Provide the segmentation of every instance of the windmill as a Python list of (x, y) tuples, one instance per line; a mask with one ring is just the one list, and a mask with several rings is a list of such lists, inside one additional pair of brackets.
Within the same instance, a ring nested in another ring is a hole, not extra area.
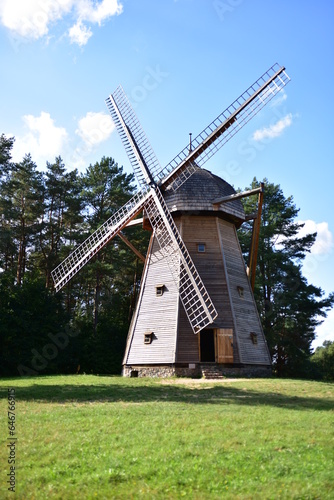
[(203, 362), (234, 369), (269, 368), (270, 358), (235, 230), (246, 219), (239, 197), (230, 185), (201, 167), (285, 86), (290, 80), (283, 67), (276, 64), (267, 71), (210, 124), (165, 167), (161, 168), (149, 142), (122, 88), (118, 88), (105, 100), (129, 158), (139, 185), (138, 192), (67, 257), (52, 273), (56, 291), (60, 289), (107, 243), (143, 212), (143, 226), (152, 230), (138, 301), (130, 326), (123, 366), (123, 375), (163, 375), (197, 373)]

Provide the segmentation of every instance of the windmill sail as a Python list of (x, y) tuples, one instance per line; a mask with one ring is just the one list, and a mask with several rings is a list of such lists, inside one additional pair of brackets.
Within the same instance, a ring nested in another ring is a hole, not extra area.
[(188, 145), (162, 170), (157, 174), (159, 179), (161, 187), (165, 188), (169, 185), (171, 189), (176, 190), (186, 180), (191, 176), (194, 171), (193, 165), (195, 161), (197, 166), (201, 166), (210, 158), (226, 143), (254, 116), (279, 92), (285, 87), (290, 80), (284, 68), (276, 64), (266, 72), (211, 123), (196, 137), (192, 141), (192, 151), (189, 152), (189, 147)]
[(145, 205), (145, 211), (155, 231), (155, 237), (156, 237), (162, 253), (167, 262), (174, 280), (178, 286), (180, 298), (194, 333), (196, 333), (212, 322), (217, 316), (217, 312), (203, 283), (176, 226), (159, 189), (152, 190), (152, 195)]
[(137, 193), (119, 210), (114, 214), (69, 255), (60, 265), (53, 270), (51, 274), (54, 282), (56, 291), (60, 290), (94, 255), (125, 227), (129, 221), (133, 219), (138, 213), (142, 211), (143, 207), (151, 195), (150, 190), (147, 186), (145, 189)]
[(157, 172), (161, 170), (160, 165), (153, 150), (127, 97), (124, 92), (123, 88), (119, 86), (114, 93), (106, 99), (106, 103), (122, 141), (139, 184), (142, 187), (154, 181)]

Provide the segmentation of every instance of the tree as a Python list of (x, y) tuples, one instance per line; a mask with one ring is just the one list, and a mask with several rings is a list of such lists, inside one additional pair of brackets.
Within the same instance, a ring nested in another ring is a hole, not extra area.
[(45, 275), (46, 287), (51, 287), (51, 272), (62, 259), (73, 247), (80, 239), (80, 229), (83, 221), (82, 210), (82, 199), (80, 195), (81, 188), (77, 170), (66, 172), (65, 166), (60, 156), (55, 158), (55, 162), (51, 164), (47, 161), (47, 169), (44, 175), (44, 209), (41, 222), (39, 236), (39, 243), (35, 257), (37, 265)]
[[(133, 175), (126, 175), (123, 171), (113, 159), (108, 157), (103, 157), (100, 162), (90, 165), (82, 179), (83, 192), (82, 193), (86, 209), (86, 221), (89, 228), (89, 232), (93, 232), (124, 204), (132, 195), (134, 191), (133, 180)], [(118, 242), (115, 238), (108, 246), (101, 250), (86, 268), (86, 275), (89, 279), (88, 284), (93, 293), (91, 304), (93, 305), (94, 329), (96, 332), (101, 301), (106, 292), (110, 286), (110, 279), (115, 273), (115, 267), (114, 263), (117, 258)]]
[(12, 268), (15, 257), (16, 251), (11, 232), (11, 226), (9, 221), (5, 214), (6, 208), (7, 210), (6, 186), (12, 166), (11, 159), (11, 153), (14, 142), (14, 138), (6, 138), (3, 133), (0, 137), (0, 269), (7, 271)]
[[(297, 233), (304, 225), (295, 221), (299, 211), (296, 207), (291, 196), (286, 199), (279, 185), (272, 184), (265, 180), (264, 199), (259, 244), (257, 271), (254, 293), (276, 373), (280, 376), (306, 376), (307, 364), (311, 354), (311, 344), (315, 337), (315, 329), (320, 323), (334, 303), (334, 294), (330, 294), (326, 299), (321, 289), (309, 284), (302, 274), (302, 261), (310, 250), (316, 238), (316, 234), (310, 234), (300, 238)], [(247, 260), (251, 238), (251, 222), (246, 222), (239, 231), (241, 244), (246, 261)], [(256, 200), (249, 197), (245, 199), (244, 206), (247, 213), (253, 213), (256, 209)], [(259, 183), (255, 178), (252, 183), (251, 189), (258, 187)]]
[(0, 376), (36, 375), (40, 373), (61, 373), (67, 370), (73, 373), (77, 367), (76, 355), (73, 351), (76, 340), (71, 338), (68, 346), (60, 344), (69, 326), (69, 318), (64, 311), (61, 302), (61, 297), (53, 294), (45, 288), (44, 281), (28, 273), (21, 285), (15, 283), (11, 274), (3, 272), (0, 276), (0, 341), (1, 353)]
[(14, 138), (7, 138), (3, 133), (0, 137), (0, 180), (1, 180), (8, 175), (8, 172), (11, 166), (11, 153), (14, 143)]
[[(87, 371), (92, 370), (99, 373), (119, 373), (130, 319), (129, 311), (133, 297), (137, 291), (143, 266), (134, 253), (117, 236), (98, 252), (71, 281), (70, 286), (73, 294), (75, 305), (74, 311), (75, 323), (82, 333), (81, 337), (84, 347), (81, 353), (80, 364), (82, 370)], [(85, 230), (82, 235), (83, 240), (114, 214), (134, 193), (133, 176), (124, 173), (122, 168), (111, 158), (102, 157), (101, 161), (89, 166), (86, 172), (81, 178), (82, 191), (81, 195), (85, 205)], [(142, 253), (146, 252), (148, 241), (148, 234), (140, 228), (133, 227), (126, 229), (128, 238)]]
[[(15, 247), (16, 267), (16, 278), (18, 285), (21, 285), (28, 263), (28, 252), (32, 252), (33, 246), (37, 244), (35, 239), (43, 212), (43, 191), (42, 174), (38, 172), (36, 165), (32, 160), (30, 155), (26, 155), (21, 163), (12, 164), (11, 170), (6, 172), (6, 179), (1, 182), (1, 221), (3, 233), (6, 237), (5, 246), (7, 253), (5, 259), (5, 268), (8, 269), (8, 249)], [(11, 259), (13, 262), (13, 254)]]
[(317, 347), (314, 353), (311, 358), (312, 363), (314, 364), (317, 369), (319, 377), (323, 378), (324, 380), (334, 382), (334, 341), (324, 341), (322, 346)]

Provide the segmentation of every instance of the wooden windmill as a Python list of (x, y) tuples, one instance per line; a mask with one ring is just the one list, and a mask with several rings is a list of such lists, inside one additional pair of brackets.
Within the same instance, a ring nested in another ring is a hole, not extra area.
[(136, 195), (70, 254), (51, 274), (57, 291), (64, 286), (86, 263), (93, 256), (139, 214), (143, 212), (143, 226), (152, 230), (152, 234), (142, 278), (140, 293), (129, 331), (123, 365), (123, 375), (149, 375), (196, 374), (206, 362), (232, 370), (256, 370), (270, 367), (270, 357), (258, 315), (249, 279), (247, 275), (236, 232), (246, 218), (239, 197), (228, 183), (200, 167), (289, 82), (285, 69), (276, 64), (267, 71), (192, 141), (166, 167), (162, 169), (121, 86), (107, 98), (106, 103), (125, 147), (140, 188)]

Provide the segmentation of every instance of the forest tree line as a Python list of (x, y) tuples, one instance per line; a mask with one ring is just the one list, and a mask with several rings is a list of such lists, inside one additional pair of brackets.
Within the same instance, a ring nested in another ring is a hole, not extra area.
[[(127, 332), (138, 294), (143, 263), (117, 236), (85, 265), (59, 293), (55, 293), (50, 272), (78, 245), (103, 223), (135, 193), (134, 176), (124, 173), (112, 157), (104, 157), (81, 173), (76, 170), (68, 171), (60, 156), (40, 170), (28, 153), (20, 163), (11, 161), (14, 139), (1, 135), (0, 143), (0, 318), (1, 376), (18, 376), (60, 373), (120, 373)], [(325, 297), (321, 289), (309, 284), (302, 274), (302, 261), (314, 242), (316, 234), (298, 237), (300, 225), (295, 220), (298, 213), (292, 198), (285, 198), (279, 186), (266, 181), (255, 291), (255, 296), (264, 330), (272, 357), (274, 371), (278, 376), (324, 377), (321, 363), (312, 362), (311, 344), (315, 337), (315, 328), (333, 305), (334, 294)], [(142, 254), (146, 254), (150, 233), (136, 226), (126, 229), (126, 236)], [(247, 259), (252, 227), (247, 221), (238, 232), (246, 261)], [(244, 202), (247, 213), (256, 211), (256, 199), (249, 198)], [(251, 189), (260, 184), (254, 178)]]

